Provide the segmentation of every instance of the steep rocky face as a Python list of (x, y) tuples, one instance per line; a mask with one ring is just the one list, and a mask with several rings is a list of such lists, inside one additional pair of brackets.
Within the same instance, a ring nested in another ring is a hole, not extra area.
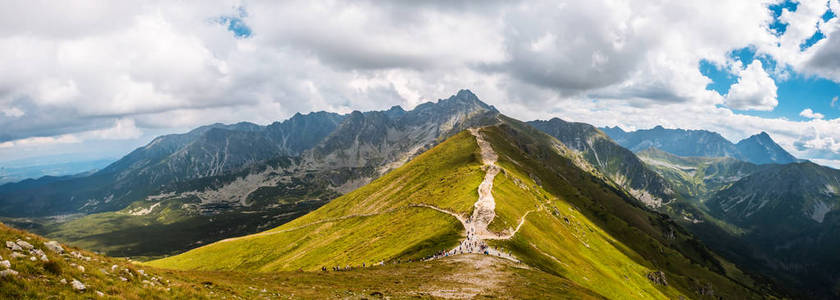
[(628, 133), (624, 131), (624, 130), (617, 126), (613, 126), (615, 127), (605, 127), (599, 128), (601, 131), (614, 140), (620, 139), (621, 138), (626, 134)]
[(804, 221), (822, 223), (827, 213), (840, 208), (840, 171), (814, 164), (810, 162), (804, 162), (777, 166), (757, 172), (737, 182), (730, 187), (716, 194), (709, 204), (709, 208), (715, 213), (736, 224), (745, 225), (777, 224), (781, 220), (787, 220), (796, 225)]
[[(744, 178), (715, 194), (707, 203), (711, 214), (739, 227), (744, 232), (712, 246), (735, 257), (742, 256), (740, 262), (797, 289), (808, 298), (835, 299), (840, 293), (836, 288), (840, 282), (840, 258), (835, 254), (840, 245), (840, 176), (840, 171), (807, 162), (782, 165), (773, 165)], [(710, 242), (719, 239), (724, 235), (718, 234), (705, 239)]]
[(490, 125), (497, 122), (498, 110), (482, 102), (469, 90), (461, 90), (455, 95), (447, 99), (440, 100), (436, 103), (429, 102), (419, 105), (411, 111), (405, 111), (397, 106), (383, 112), (377, 111), (364, 113), (356, 111), (352, 113), (340, 124), (336, 130), (304, 156), (311, 167), (325, 166), (334, 167), (373, 167), (381, 173), (399, 166), (409, 159), (448, 137), (469, 127)]
[[(615, 136), (611, 136), (617, 143), (635, 152), (644, 150), (653, 147), (681, 156), (696, 156), (719, 157), (726, 156), (740, 158), (738, 151), (733, 144), (718, 134), (710, 131), (701, 130), (666, 129), (661, 126), (657, 126), (651, 129), (629, 132)], [(608, 130), (609, 133), (615, 133), (615, 130)]]
[(100, 171), (88, 176), (39, 179), (31, 183), (3, 186), (0, 190), (0, 204), (7, 216), (51, 215), (56, 214), (118, 210), (137, 200), (141, 200), (151, 193), (171, 183), (222, 174), (281, 155), (298, 155), (305, 149), (309, 149), (335, 129), (345, 117), (334, 113), (317, 112), (304, 115), (298, 114), (288, 120), (264, 126), (244, 122), (232, 125), (214, 124), (197, 128), (187, 133), (162, 136), (155, 139), (147, 145), (139, 148)]
[(566, 122), (557, 118), (546, 121), (541, 120), (526, 122), (530, 125), (558, 139), (569, 148), (579, 152), (589, 163), (615, 183), (627, 190), (635, 197), (650, 207), (658, 207), (673, 200), (676, 195), (663, 178), (649, 169), (630, 151), (615, 143), (603, 133), (591, 125), (583, 123)]
[(263, 126), (245, 122), (230, 125), (216, 124), (200, 127), (185, 134), (177, 134), (158, 137), (147, 145), (138, 149), (98, 173), (105, 174), (115, 174), (119, 177), (127, 177), (133, 174), (162, 177), (175, 177), (181, 180), (221, 174), (222, 172), (235, 169), (246, 164), (267, 159), (278, 155), (295, 156), (312, 147), (332, 132), (346, 116), (324, 112), (316, 112), (305, 115), (297, 114), (287, 120)]
[(774, 163), (783, 164), (795, 162), (798, 160), (797, 159), (774, 142), (770, 136), (764, 132), (761, 133), (740, 141), (735, 146), (747, 162), (748, 161), (759, 164), (765, 164)]
[(770, 167), (770, 165), (758, 165), (728, 157), (682, 157), (654, 148), (645, 149), (635, 154), (650, 168), (666, 179), (673, 188), (685, 198), (699, 202), (704, 202), (714, 194), (747, 176), (764, 168)]
[(737, 145), (730, 142), (717, 133), (703, 130), (664, 129), (661, 125), (651, 129), (626, 132), (617, 127), (601, 129), (619, 144), (635, 152), (641, 151), (653, 147), (680, 156), (721, 157), (730, 157), (757, 164), (777, 163), (781, 164), (794, 162), (798, 160), (771, 139), (769, 135), (763, 132), (741, 141)]

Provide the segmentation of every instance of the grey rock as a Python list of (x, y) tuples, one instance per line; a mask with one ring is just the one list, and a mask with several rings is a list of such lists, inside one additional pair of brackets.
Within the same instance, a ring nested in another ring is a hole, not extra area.
[(31, 244), (25, 241), (19, 239), (18, 241), (17, 239), (17, 244), (22, 248), (25, 250), (30, 250), (34, 248)]
[(82, 291), (86, 289), (86, 286), (81, 282), (75, 279), (74, 278), (71, 282), (71, 285), (73, 289), (78, 291)]
[(56, 241), (51, 241), (44, 243), (44, 246), (51, 251), (56, 252), (54, 253), (62, 254), (64, 251), (63, 247)]
[(15, 243), (11, 241), (6, 241), (6, 247), (12, 250), (13, 251), (21, 251), (23, 250), (20, 246)]

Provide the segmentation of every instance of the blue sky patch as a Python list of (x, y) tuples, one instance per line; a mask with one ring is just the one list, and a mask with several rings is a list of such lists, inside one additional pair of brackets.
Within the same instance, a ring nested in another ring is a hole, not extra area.
[(713, 81), (707, 85), (706, 89), (715, 91), (722, 95), (727, 94), (730, 87), (736, 82), (738, 78), (727, 70), (716, 65), (706, 60), (701, 60), (699, 66), (701, 74), (711, 79)]
[(799, 3), (787, 0), (781, 3), (768, 6), (769, 10), (773, 13), (774, 22), (770, 24), (769, 28), (774, 32), (777, 36), (782, 34), (786, 31), (788, 24), (781, 22), (779, 19), (783, 11), (784, 10), (795, 11), (797, 10)]
[(250, 37), (252, 33), (251, 28), (246, 25), (242, 19), (238, 17), (233, 17), (223, 16), (218, 18), (218, 22), (221, 24), (226, 25), (228, 30), (234, 33), (237, 38), (246, 38)]
[(817, 30), (811, 37), (804, 41), (803, 42), (800, 46), (800, 50), (803, 51), (809, 48), (815, 44), (817, 42), (825, 38), (825, 35), (819, 30)]
[(827, 9), (827, 10), (823, 16), (822, 15), (822, 20), (826, 22), (831, 19), (835, 17), (837, 17), (836, 16), (831, 9)]
[[(729, 52), (729, 57), (736, 61), (740, 61), (745, 68), (755, 60), (761, 61), (765, 70), (777, 84), (777, 97), (779, 104), (771, 111), (752, 111), (732, 110), (738, 113), (766, 118), (777, 118), (781, 117), (793, 120), (807, 120), (799, 115), (801, 111), (808, 108), (825, 115), (825, 119), (840, 118), (840, 105), (831, 106), (832, 99), (840, 95), (840, 84), (836, 83), (831, 80), (798, 74), (789, 68), (785, 69), (790, 75), (782, 81), (775, 72), (777, 62), (767, 55), (756, 55), (754, 47), (747, 47)], [(733, 84), (738, 81), (738, 77), (724, 67), (719, 67), (706, 60), (701, 60), (699, 66), (700, 72), (713, 81), (705, 87), (725, 96)]]
[(246, 9), (243, 7), (237, 7), (235, 15), (229, 16), (221, 16), (216, 19), (217, 23), (227, 26), (227, 30), (231, 31), (235, 37), (240, 38), (248, 38), (252, 35), (252, 31), (250, 27), (242, 19), (248, 16)]

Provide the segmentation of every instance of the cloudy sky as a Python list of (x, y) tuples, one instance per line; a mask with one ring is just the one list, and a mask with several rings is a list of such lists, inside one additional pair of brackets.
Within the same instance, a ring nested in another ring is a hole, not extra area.
[(618, 1), (393, 1), (141, 1), (28, 1), (5, 1), (0, 22), (0, 161), (46, 156), (117, 157), (161, 134), (179, 132), (208, 123), (249, 121), (262, 124), (284, 119), (297, 112), (385, 109), (396, 104), (409, 109), (422, 102), (446, 97), (465, 87), (506, 114), (525, 120), (554, 117), (631, 130), (663, 125), (669, 128), (705, 129), (717, 131), (733, 142), (764, 130), (795, 156), (840, 167), (840, 17), (839, 0), (797, 1)]

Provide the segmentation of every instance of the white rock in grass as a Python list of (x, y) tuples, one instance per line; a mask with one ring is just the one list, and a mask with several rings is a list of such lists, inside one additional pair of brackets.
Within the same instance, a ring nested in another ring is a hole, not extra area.
[(11, 257), (14, 258), (24, 258), (27, 256), (18, 252), (12, 252)]
[(106, 296), (105, 295), (104, 293), (100, 291), (97, 291), (95, 292), (97, 296), (102, 297)]
[(73, 279), (71, 283), (72, 288), (76, 290), (82, 291), (86, 289), (86, 286), (81, 282), (75, 279)]
[(85, 267), (80, 265), (78, 265), (77, 268), (80, 272), (85, 272)]
[(67, 280), (63, 278), (60, 280), (61, 285), (62, 284), (67, 284)]
[(119, 277), (120, 280), (126, 282), (124, 281), (128, 281), (129, 280), (123, 277)]
[(33, 246), (29, 243), (25, 241), (18, 239), (17, 242), (18, 245), (22, 248), (26, 250), (34, 249), (33, 248)]
[(64, 251), (63, 247), (56, 241), (50, 241), (43, 244), (48, 249), (56, 253), (62, 254)]
[(15, 243), (11, 241), (6, 241), (6, 247), (12, 250), (13, 251), (21, 251), (23, 250), (20, 246)]
[(4, 261), (0, 261), (0, 267), (3, 267), (5, 269), (10, 269), (11, 267), (11, 263), (7, 260), (2, 260)]
[(18, 274), (18, 272), (14, 270), (10, 269), (8, 269), (0, 271), (0, 277), (13, 276), (19, 275)]
[(30, 261), (36, 261), (37, 259), (35, 256), (31, 256), (30, 259)]

